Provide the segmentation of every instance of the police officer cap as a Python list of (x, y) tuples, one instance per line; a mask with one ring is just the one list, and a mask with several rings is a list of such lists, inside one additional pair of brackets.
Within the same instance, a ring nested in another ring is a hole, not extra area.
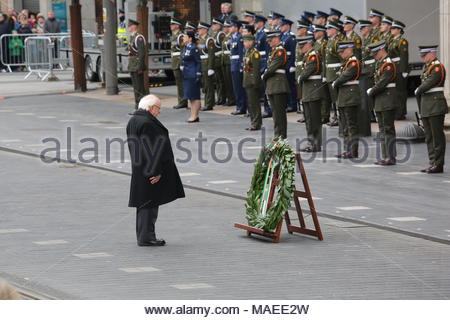
[(330, 11), (329, 16), (333, 16), (334, 15), (340, 17), (341, 17), (343, 13), (340, 11), (334, 8), (330, 8)]
[(356, 25), (358, 22), (357, 20), (350, 16), (345, 16), (343, 20), (343, 23), (346, 24), (352, 24)]
[(311, 24), (307, 19), (302, 19), (297, 21), (297, 27), (298, 29), (303, 28), (309, 28)]
[(272, 12), (272, 19), (283, 19), (285, 16), (281, 14), (276, 12)]
[(314, 41), (314, 37), (311, 35), (307, 35), (309, 36), (297, 37), (296, 39), (297, 43), (301, 46), (307, 43), (312, 42)]
[(252, 33), (252, 35), (255, 31), (255, 29), (253, 25), (249, 24), (243, 24), (242, 28), (243, 26), (243, 30), (244, 29)]
[(281, 26), (286, 25), (290, 25), (290, 27), (293, 23), (294, 22), (290, 20), (285, 18), (282, 18), (281, 25)]
[(358, 21), (360, 28), (367, 27), (369, 27), (373, 24), (370, 21), (366, 20), (360, 20)]
[(312, 26), (312, 30), (313, 32), (320, 31), (326, 31), (326, 27), (324, 25), (314, 24)]
[(315, 17), (315, 13), (308, 11), (303, 11), (303, 16), (304, 16), (308, 19), (313, 18)]
[(255, 18), (256, 14), (253, 12), (247, 10), (245, 11), (244, 12), (244, 17), (251, 17)]
[(392, 24), (391, 28), (395, 28), (402, 29), (402, 30), (406, 27), (404, 23), (400, 21), (396, 20), (394, 20)]
[(374, 16), (383, 17), (384, 15), (384, 13), (378, 10), (374, 9), (370, 9), (369, 16), (370, 17), (376, 17)]
[(390, 24), (392, 25), (393, 21), (393, 18), (389, 16), (383, 16), (382, 21), (380, 22)]
[(185, 29), (194, 29), (194, 30), (198, 28), (192, 23), (188, 21), (187, 21), (185, 25)]
[(173, 18), (171, 18), (170, 23), (171, 24), (181, 25), (179, 26), (183, 25), (182, 24), (180, 20)]
[(128, 26), (136, 25), (137, 27), (139, 24), (139, 22), (135, 21), (137, 20), (129, 19), (128, 22)]
[(267, 18), (261, 15), (255, 15), (255, 23), (258, 22), (262, 22), (266, 23), (267, 19)]
[(437, 52), (438, 46), (439, 45), (421, 45), (423, 46), (419, 46), (419, 53), (422, 55), (424, 55), (430, 52)]
[(379, 41), (368, 45), (368, 50), (369, 48), (371, 52), (374, 53), (380, 50), (385, 48), (386, 47), (386, 43), (383, 39), (383, 41)]
[(232, 25), (231, 21), (229, 20), (225, 20), (224, 25), (222, 26), (227, 27), (231, 27)]
[(243, 40), (254, 41), (255, 39), (256, 38), (252, 35), (245, 35), (244, 37), (243, 35)]
[(328, 14), (322, 11), (320, 11), (318, 10), (316, 15), (315, 18), (323, 18), (327, 19), (328, 18)]
[(332, 20), (328, 21), (328, 22), (325, 27), (328, 29), (329, 28), (333, 28), (337, 30), (340, 30), (340, 28), (338, 20)]
[(266, 33), (267, 37), (267, 39), (270, 39), (276, 37), (281, 37), (281, 32), (279, 31), (273, 30), (275, 31), (270, 31)]
[(224, 22), (220, 19), (216, 18), (213, 18), (212, 23), (213, 24), (217, 24), (223, 26), (224, 26)]
[(235, 26), (239, 28), (242, 26), (242, 22), (236, 20), (232, 20), (231, 23), (232, 26)]
[(210, 27), (210, 25), (204, 22), (199, 22), (197, 28), (198, 29), (209, 29)]
[(353, 48), (355, 47), (355, 43), (352, 41), (339, 41), (337, 45), (337, 51), (339, 52), (345, 50), (347, 48)]

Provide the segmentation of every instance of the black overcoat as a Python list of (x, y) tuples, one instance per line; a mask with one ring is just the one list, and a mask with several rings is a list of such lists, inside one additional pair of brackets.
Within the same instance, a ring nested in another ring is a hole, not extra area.
[[(183, 186), (176, 166), (168, 132), (164, 125), (149, 112), (144, 110), (137, 110), (128, 122), (127, 129), (128, 144), (132, 167), (132, 174), (130, 190), (129, 207), (154, 207), (185, 197)], [(151, 185), (149, 178), (157, 175), (161, 175), (161, 179), (158, 183)]]

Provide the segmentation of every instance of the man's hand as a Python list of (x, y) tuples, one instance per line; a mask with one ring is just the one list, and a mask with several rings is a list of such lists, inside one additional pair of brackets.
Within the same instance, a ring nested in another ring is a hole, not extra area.
[(157, 175), (159, 176), (156, 176), (149, 178), (149, 180), (151, 184), (155, 184), (158, 183), (161, 177), (161, 175)]
[(335, 89), (336, 89), (336, 81), (332, 82), (332, 88)]
[(210, 69), (207, 71), (208, 76), (210, 76), (214, 75), (215, 71), (214, 73), (214, 70)]
[(184, 66), (180, 66), (180, 70), (183, 71), (184, 70)]
[(414, 92), (414, 96), (415, 94), (417, 97), (418, 93), (418, 89), (420, 88), (416, 88)]
[(402, 72), (402, 77), (405, 78), (409, 75), (407, 74), (409, 73), (405, 72), (403, 74)]
[(296, 71), (296, 68), (294, 67), (290, 67), (289, 72), (292, 73)]

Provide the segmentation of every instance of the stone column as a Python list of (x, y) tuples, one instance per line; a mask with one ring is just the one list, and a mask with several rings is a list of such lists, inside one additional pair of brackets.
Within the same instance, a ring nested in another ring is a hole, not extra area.
[[(448, 74), (450, 67), (450, 0), (440, 0), (440, 15), (439, 13), (440, 19), (440, 59), (444, 64)], [(447, 99), (450, 99), (450, 86), (448, 76), (447, 79), (445, 87), (446, 87), (445, 91)]]

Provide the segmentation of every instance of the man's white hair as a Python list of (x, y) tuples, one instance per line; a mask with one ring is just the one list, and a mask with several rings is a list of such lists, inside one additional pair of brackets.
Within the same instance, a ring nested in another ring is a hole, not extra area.
[(156, 105), (160, 102), (160, 100), (156, 95), (150, 94), (141, 98), (141, 99), (138, 106), (139, 109), (147, 110), (151, 109), (149, 108)]
[(228, 2), (225, 2), (221, 4), (221, 6), (230, 8), (231, 9), (232, 8), (232, 4)]

